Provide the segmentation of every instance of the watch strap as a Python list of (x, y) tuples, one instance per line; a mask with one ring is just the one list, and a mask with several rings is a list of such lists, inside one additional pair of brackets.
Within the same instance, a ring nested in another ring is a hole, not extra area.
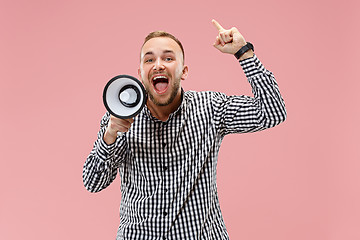
[(252, 43), (248, 42), (247, 41), (246, 45), (242, 46), (244, 47), (241, 47), (239, 51), (238, 51), (234, 54), (237, 59), (238, 59), (245, 53), (250, 50), (250, 49), (254, 51), (254, 47)]

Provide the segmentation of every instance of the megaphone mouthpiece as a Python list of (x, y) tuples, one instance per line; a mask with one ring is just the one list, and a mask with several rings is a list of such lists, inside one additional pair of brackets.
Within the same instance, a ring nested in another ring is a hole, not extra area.
[(140, 93), (137, 87), (133, 85), (125, 85), (120, 91), (119, 96), (120, 102), (124, 105), (128, 107), (134, 107), (139, 103), (141, 94)]

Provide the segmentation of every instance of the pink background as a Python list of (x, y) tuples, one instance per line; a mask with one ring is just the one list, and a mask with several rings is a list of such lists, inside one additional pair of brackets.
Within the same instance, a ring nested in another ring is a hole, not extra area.
[(259, 133), (227, 136), (220, 151), (218, 170), (218, 185), (221, 207), (231, 239), (264, 240), (344, 240), (360, 239), (360, 217), (359, 90), (360, 85), (359, 66), (359, 23), (360, 7), (358, 1), (291, 1), (285, 0), (229, 1), (88, 1), (33, 1), (0, 0), (0, 106), (1, 112), (0, 239), (114, 239), (119, 222), (120, 185), (119, 178), (105, 190), (96, 194), (87, 193), (82, 183), (82, 167), (96, 137), (100, 119), (105, 111), (101, 99), (103, 88), (109, 79), (118, 74), (137, 75), (139, 50), (144, 37), (151, 31), (160, 29), (169, 31), (178, 37), (183, 43), (190, 72), (187, 80), (182, 84), (185, 90), (213, 90), (233, 94), (252, 94), (240, 67), (232, 56), (221, 53), (211, 46), (217, 33), (210, 20), (215, 17), (225, 28), (236, 26), (247, 40), (254, 43), (256, 53), (265, 66), (275, 74), (287, 106), (288, 118), (286, 122), (275, 128)]

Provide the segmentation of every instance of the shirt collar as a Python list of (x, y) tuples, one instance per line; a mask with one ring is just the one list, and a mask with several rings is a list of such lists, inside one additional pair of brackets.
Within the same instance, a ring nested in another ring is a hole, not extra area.
[[(184, 109), (186, 108), (186, 94), (184, 94), (184, 91), (182, 87), (181, 90), (181, 103), (177, 109), (174, 112), (169, 115), (169, 117), (166, 122), (169, 122), (174, 116), (179, 114), (184, 113)], [(153, 116), (152, 115), (150, 111), (147, 106), (148, 105), (145, 105), (143, 110), (141, 111), (143, 112), (145, 117), (147, 117), (154, 121), (159, 122), (161, 122), (162, 121), (158, 119)]]

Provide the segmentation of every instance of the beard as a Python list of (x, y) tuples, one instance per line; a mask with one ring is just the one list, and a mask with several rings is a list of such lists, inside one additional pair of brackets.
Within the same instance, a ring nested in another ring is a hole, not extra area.
[(180, 79), (176, 79), (172, 84), (173, 85), (169, 87), (173, 90), (171, 90), (171, 93), (168, 99), (167, 99), (163, 102), (158, 101), (154, 96), (149, 89), (149, 86), (145, 86), (146, 90), (147, 93), (150, 99), (155, 105), (160, 106), (166, 106), (172, 103), (177, 95), (179, 91), (180, 87)]
[[(170, 94), (169, 98), (162, 102), (156, 99), (156, 97), (152, 93), (151, 88), (153, 87), (151, 83), (149, 84), (148, 84), (143, 81), (143, 84), (147, 93), (148, 96), (153, 103), (158, 106), (166, 106), (172, 103), (177, 95), (179, 91), (180, 87), (180, 83), (182, 74), (183, 68), (179, 66), (176, 71), (175, 74), (175, 75), (171, 84), (173, 84), (168, 88), (172, 89)], [(141, 76), (142, 74), (142, 79), (145, 79), (142, 71)]]

